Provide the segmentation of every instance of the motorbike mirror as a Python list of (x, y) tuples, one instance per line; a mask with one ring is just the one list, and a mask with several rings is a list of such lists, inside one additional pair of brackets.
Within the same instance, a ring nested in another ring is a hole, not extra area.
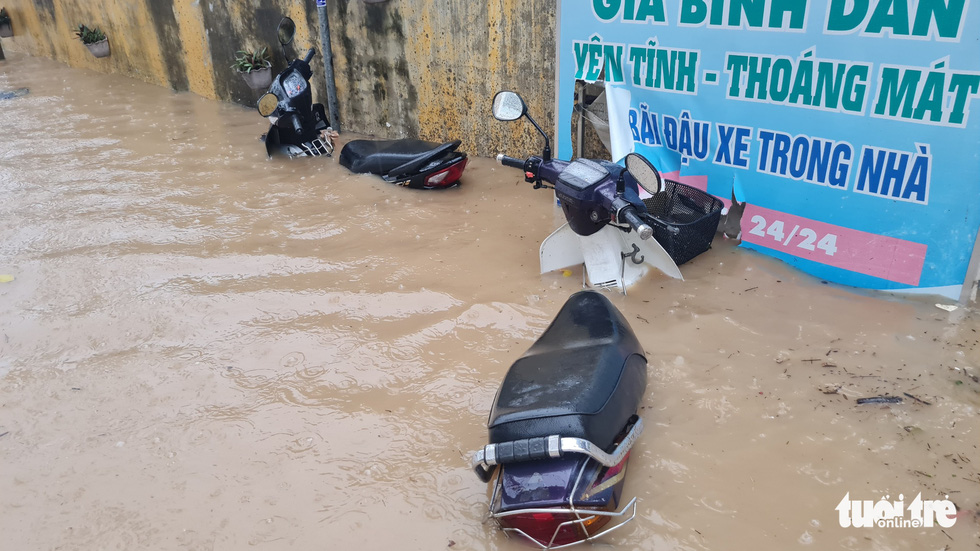
[(270, 116), (276, 109), (279, 102), (277, 96), (271, 93), (267, 93), (260, 97), (257, 103), (257, 108), (261, 116), (266, 117)]
[(497, 119), (503, 121), (511, 121), (519, 119), (526, 114), (526, 105), (523, 100), (517, 93), (510, 91), (501, 91), (496, 94), (493, 99), (492, 110), (493, 116)]
[(288, 17), (284, 17), (280, 22), (277, 31), (279, 43), (284, 46), (292, 42), (296, 29), (295, 24), (292, 19)]
[(662, 177), (654, 166), (644, 157), (635, 153), (631, 153), (626, 156), (625, 164), (628, 171), (642, 188), (652, 195), (661, 191), (662, 187)]

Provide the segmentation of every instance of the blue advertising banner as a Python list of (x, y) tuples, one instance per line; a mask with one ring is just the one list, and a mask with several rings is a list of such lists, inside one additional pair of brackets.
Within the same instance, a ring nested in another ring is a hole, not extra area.
[[(742, 245), (769, 253), (824, 279), (865, 288), (937, 293), (956, 298), (960, 295), (980, 222), (980, 112), (970, 115), (980, 95), (980, 15), (966, 0), (560, 0), (558, 91), (558, 156), (568, 158), (572, 153), (571, 126), (575, 79), (606, 82), (615, 159), (632, 149), (652, 160), (666, 177), (700, 187), (719, 197), (747, 203), (742, 218)], [(616, 134), (625, 136), (626, 150), (616, 147)]]

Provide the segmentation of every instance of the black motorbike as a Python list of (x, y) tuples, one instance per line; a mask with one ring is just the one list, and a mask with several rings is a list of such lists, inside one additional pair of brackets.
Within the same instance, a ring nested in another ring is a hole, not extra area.
[(471, 465), (482, 481), (491, 482), (496, 472), (490, 504), (490, 515), (507, 534), (518, 535), (539, 548), (552, 549), (592, 540), (628, 522), (636, 515), (636, 498), (621, 504), (629, 452), (644, 426), (636, 414), (647, 384), (647, 364), (644, 352), (625, 318), (604, 295), (594, 291), (581, 291), (571, 296), (539, 339), (511, 366), (497, 392), (488, 420), (489, 444), (475, 453)]
[[(260, 98), (257, 105), (260, 114), (271, 119), (270, 129), (264, 138), (268, 155), (283, 154), (293, 157), (331, 155), (333, 151), (333, 135), (323, 104), (313, 104), (309, 82), (312, 76), (310, 63), (316, 51), (311, 47), (303, 59), (295, 59), (274, 79), (267, 93)], [(355, 140), (347, 143), (340, 153), (340, 164), (355, 173), (369, 173), (381, 176), (384, 181), (413, 188), (432, 189), (449, 187), (458, 183), (467, 162), (466, 154), (457, 150), (461, 142), (457, 140), (441, 144), (414, 139), (385, 140)], [(288, 16), (280, 22), (277, 33), (285, 58), (285, 47), (292, 42), (296, 31), (294, 22)]]
[(386, 182), (418, 189), (438, 189), (450, 187), (457, 184), (467, 163), (467, 154), (456, 150), (462, 142), (458, 140), (441, 144), (413, 139), (401, 139), (397, 140), (355, 140), (347, 143), (341, 151), (339, 163), (355, 173), (371, 173), (379, 176)]
[[(312, 92), (309, 84), (312, 74), (310, 63), (316, 51), (311, 47), (303, 58), (290, 61), (286, 69), (275, 77), (267, 93), (260, 97), (257, 103), (258, 112), (264, 117), (270, 118), (271, 123), (265, 138), (266, 149), (269, 156), (283, 154), (292, 157), (331, 155), (333, 149), (332, 141), (327, 132), (330, 125), (322, 104), (312, 102)], [(281, 19), (277, 32), (284, 56), (288, 59), (284, 48), (294, 39), (296, 27), (289, 17)]]

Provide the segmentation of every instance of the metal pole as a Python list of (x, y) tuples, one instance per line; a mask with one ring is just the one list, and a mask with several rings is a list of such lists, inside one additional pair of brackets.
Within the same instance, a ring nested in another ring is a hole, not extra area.
[(333, 62), (330, 38), (328, 17), (326, 5), (326, 0), (317, 0), (317, 9), (319, 20), (321, 50), (323, 53), (324, 69), (328, 100), (327, 105), (331, 126), (335, 131), (340, 132), (340, 119), (336, 88), (333, 70)]

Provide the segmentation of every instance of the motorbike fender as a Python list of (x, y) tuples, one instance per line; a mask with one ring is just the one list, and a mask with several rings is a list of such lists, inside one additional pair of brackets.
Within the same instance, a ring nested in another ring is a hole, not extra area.
[(543, 240), (539, 250), (540, 268), (540, 274), (569, 267), (579, 265), (585, 262), (578, 236), (571, 228), (567, 222)]
[(613, 226), (607, 226), (589, 236), (578, 235), (565, 225), (543, 241), (540, 254), (542, 273), (581, 263), (585, 264), (587, 282), (591, 287), (604, 288), (615, 287), (623, 291), (641, 280), (652, 267), (670, 277), (683, 280), (682, 274), (674, 261), (655, 239), (640, 240), (635, 231), (627, 233)]
[(683, 280), (682, 274), (674, 260), (658, 241), (652, 237), (645, 240), (639, 238), (637, 232), (632, 231), (628, 233), (619, 232), (624, 244), (624, 262), (627, 267), (624, 271), (629, 271), (631, 265), (636, 266), (638, 261), (657, 269), (671, 278)]
[(278, 128), (273, 120), (265, 137), (265, 144), (268, 157), (273, 157), (273, 155), (279, 151), (281, 144), (281, 140)]

